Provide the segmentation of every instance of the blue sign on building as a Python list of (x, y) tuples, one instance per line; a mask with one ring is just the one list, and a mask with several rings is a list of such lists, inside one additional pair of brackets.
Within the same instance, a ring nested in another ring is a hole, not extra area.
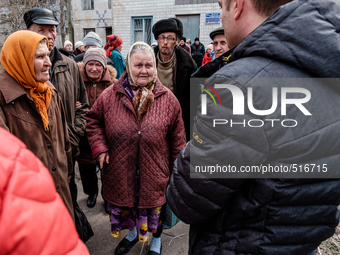
[(221, 14), (219, 13), (206, 13), (206, 19), (205, 24), (219, 24), (220, 22)]

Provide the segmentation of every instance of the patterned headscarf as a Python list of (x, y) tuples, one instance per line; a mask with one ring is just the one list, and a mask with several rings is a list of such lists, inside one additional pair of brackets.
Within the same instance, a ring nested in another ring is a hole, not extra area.
[[(153, 90), (157, 80), (157, 73), (156, 62), (155, 57), (153, 53), (153, 49), (147, 44), (143, 42), (135, 42), (131, 47), (127, 56), (126, 65), (129, 83), (132, 89), (137, 91), (137, 93), (133, 99), (132, 102), (137, 115), (139, 122), (142, 116), (150, 107), (154, 101), (154, 95), (152, 91)], [(143, 46), (145, 50), (143, 51), (148, 52), (152, 55), (154, 67), (154, 72), (152, 80), (145, 86), (140, 86), (136, 84), (131, 74), (131, 53), (137, 46)]]
[(116, 48), (122, 44), (123, 44), (123, 41), (119, 36), (115, 35), (109, 35), (107, 36), (108, 42), (105, 46), (104, 48), (106, 51), (107, 58), (108, 56), (109, 58), (112, 54), (112, 50), (115, 48)]
[(15, 79), (18, 83), (35, 102), (42, 119), (45, 131), (49, 130), (48, 125), (49, 124), (47, 111), (53, 94), (53, 90), (47, 83), (37, 82), (34, 67), (34, 60), (37, 47), (42, 40), (45, 39), (48, 47), (48, 40), (46, 37), (31, 31), (25, 30), (19, 31), (12, 34), (6, 39), (1, 52), (1, 63), (7, 73)]

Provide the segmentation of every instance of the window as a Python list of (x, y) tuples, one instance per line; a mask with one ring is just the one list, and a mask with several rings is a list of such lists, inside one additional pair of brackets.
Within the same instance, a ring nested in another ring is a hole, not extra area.
[(83, 4), (83, 10), (93, 10), (94, 8), (94, 0), (82, 0)]
[(106, 42), (108, 42), (107, 36), (112, 34), (112, 27), (107, 27), (105, 28), (106, 32)]
[(133, 33), (133, 43), (138, 41), (142, 41), (150, 45), (151, 45), (152, 41), (152, 17), (136, 17), (138, 18), (133, 18), (133, 27), (132, 25)]
[(83, 31), (83, 37), (84, 37), (90, 32), (95, 32), (95, 28), (84, 28)]
[(108, 0), (108, 8), (111, 9), (111, 0)]

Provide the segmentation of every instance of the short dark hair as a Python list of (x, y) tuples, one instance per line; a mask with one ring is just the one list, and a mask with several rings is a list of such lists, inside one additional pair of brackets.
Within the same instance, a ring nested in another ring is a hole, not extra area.
[(185, 37), (181, 37), (180, 40), (184, 40), (182, 41), (186, 42), (186, 38)]
[[(289, 2), (294, 1), (292, 0), (250, 0), (252, 1), (254, 6), (258, 13), (267, 17), (271, 16), (280, 6), (288, 3)], [(233, 0), (225, 0), (227, 9), (229, 12), (231, 1)]]

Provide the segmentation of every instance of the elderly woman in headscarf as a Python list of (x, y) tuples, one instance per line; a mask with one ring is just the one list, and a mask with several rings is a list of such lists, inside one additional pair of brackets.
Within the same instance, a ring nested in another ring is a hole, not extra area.
[(108, 41), (105, 46), (104, 48), (106, 51), (106, 56), (112, 60), (114, 64), (115, 69), (117, 70), (117, 74), (116, 78), (118, 79), (121, 75), (126, 69), (126, 63), (121, 53), (123, 41), (119, 36), (115, 35), (110, 35), (108, 36), (107, 37)]
[(86, 116), (87, 123), (86, 129), (93, 156), (103, 170), (103, 196), (108, 201), (111, 221), (111, 236), (119, 237), (122, 229), (128, 228), (130, 233), (120, 242), (115, 251), (115, 255), (126, 254), (138, 240), (145, 242), (147, 238), (147, 230), (151, 231), (153, 235), (149, 254), (161, 254), (161, 243), (160, 236), (162, 232), (161, 217), (162, 206), (166, 203), (166, 189), (175, 159), (180, 151), (184, 148), (186, 140), (180, 105), (174, 94), (162, 84), (157, 77), (155, 57), (152, 48), (143, 42), (137, 42), (131, 46), (127, 58), (127, 71), (122, 74), (117, 82), (102, 93)]
[(66, 123), (65, 115), (62, 102), (55, 88), (49, 81), (49, 70), (51, 63), (49, 58), (48, 41), (46, 37), (30, 31), (19, 31), (10, 35), (5, 42), (1, 52), (1, 63), (4, 68), (0, 73), (0, 126), (7, 130), (13, 134), (26, 144), (27, 148), (33, 152), (43, 163), (50, 173), (53, 179), (56, 189), (70, 213), (73, 217), (73, 210), (68, 178), (72, 172), (72, 153)]
[[(87, 50), (84, 56), (83, 62), (79, 62), (77, 63), (86, 88), (90, 109), (97, 99), (104, 90), (115, 82), (117, 73), (114, 67), (107, 65), (106, 57), (106, 53), (103, 48), (93, 47)], [(96, 170), (96, 162), (92, 157), (91, 150), (86, 134), (80, 139), (79, 147), (80, 151), (80, 155), (76, 157), (78, 164), (84, 193), (88, 195), (87, 205), (90, 209), (95, 206), (98, 193), (98, 180)]]

